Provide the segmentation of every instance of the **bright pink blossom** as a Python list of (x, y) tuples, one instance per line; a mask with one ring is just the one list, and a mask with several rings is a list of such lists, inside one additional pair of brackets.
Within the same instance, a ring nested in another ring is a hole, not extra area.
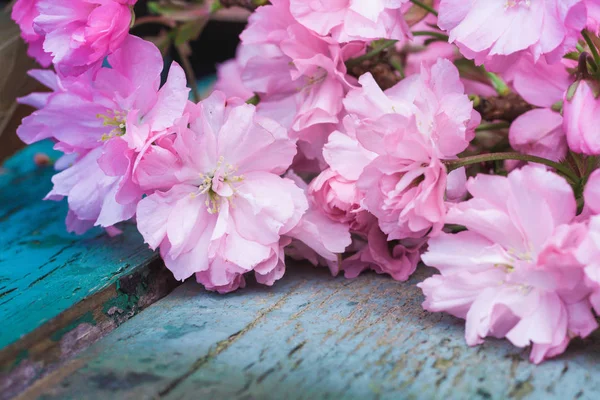
[[(26, 40), (31, 42), (32, 47), (43, 41), (43, 51), (50, 55), (59, 72), (66, 75), (78, 75), (91, 67), (98, 65), (107, 56), (119, 48), (127, 36), (132, 19), (132, 7), (137, 0), (72, 0), (67, 3), (57, 0), (37, 0), (33, 1), (21, 0), (13, 16), (21, 26)], [(28, 9), (26, 14), (20, 13), (21, 7)], [(46, 59), (37, 56), (41, 61)]]
[[(41, 108), (25, 119), (17, 132), (20, 138), (28, 144), (50, 137), (56, 141), (55, 148), (64, 152), (78, 154), (72, 166), (54, 177), (55, 187), (48, 197), (52, 199), (68, 196), (72, 216), (66, 221), (74, 223), (76, 219), (87, 222), (80, 225), (97, 225), (106, 227), (131, 217), (144, 192), (137, 184), (133, 171), (147, 144), (155, 137), (170, 128), (174, 121), (182, 116), (188, 100), (188, 91), (184, 71), (175, 62), (171, 67), (166, 83), (160, 88), (163, 61), (160, 53), (154, 44), (130, 35), (120, 48), (107, 58), (112, 68), (101, 68), (95, 74), (87, 73), (77, 77), (58, 79), (52, 72), (34, 72), (34, 76), (54, 90), (53, 93), (31, 94), (21, 101)], [(97, 188), (95, 201), (84, 201), (90, 188)]]
[(13, 7), (11, 16), (14, 21), (18, 24), (21, 31), (21, 36), (28, 44), (28, 54), (44, 67), (49, 67), (52, 61), (51, 55), (44, 51), (43, 46), (44, 37), (36, 32), (34, 28), (33, 21), (39, 14), (37, 7), (37, 5), (40, 0), (18, 0)]
[(587, 18), (586, 7), (583, 0), (543, 0), (539, 1), (523, 0), (491, 1), (487, 0), (441, 0), (439, 10), (439, 27), (449, 32), (450, 42), (457, 44), (463, 55), (479, 64), (484, 63), (493, 69), (505, 69), (517, 61), (519, 57), (530, 54), (536, 62), (543, 55), (550, 64), (560, 60), (564, 54), (575, 48), (581, 30), (585, 27)]
[(571, 94), (572, 88), (566, 93), (563, 106), (564, 129), (566, 134), (569, 147), (573, 152), (589, 155), (596, 155), (600, 154), (600, 135), (598, 135), (598, 126), (600, 126), (600, 99), (598, 96), (600, 89), (597, 82), (589, 82), (584, 79), (573, 84), (577, 86)]
[(216, 91), (207, 99), (197, 105), (176, 126), (176, 137), (155, 154), (161, 161), (156, 163), (149, 154), (140, 164), (161, 165), (165, 159), (173, 159), (168, 168), (164, 168), (162, 177), (139, 178), (143, 187), (161, 186), (170, 179), (172, 183), (169, 190), (155, 192), (142, 200), (137, 207), (138, 228), (151, 248), (159, 248), (166, 265), (179, 281), (194, 275), (208, 289), (227, 293), (244, 284), (243, 273), (254, 271), (259, 282), (270, 285), (282, 276), (284, 267), (281, 249), (290, 240), (282, 237), (297, 225), (308, 207), (305, 193), (292, 181), (279, 176), (288, 169), (296, 152), (296, 147), (284, 128), (273, 120), (256, 115), (254, 106), (240, 102), (226, 105), (225, 95)]
[(403, 17), (402, 6), (409, 0), (348, 0), (318, 1), (290, 0), (290, 7), (291, 13), (297, 21), (321, 36), (331, 35), (337, 42), (348, 42), (356, 40), (393, 39), (400, 40), (410, 35), (410, 31)]
[(587, 28), (589, 29), (597, 35), (600, 33), (600, 0), (584, 0), (587, 8)]
[(505, 337), (517, 346), (522, 347), (532, 344), (531, 360), (536, 363), (562, 353), (571, 339), (576, 336), (587, 337), (597, 326), (589, 300), (590, 289), (584, 283), (584, 266), (575, 258), (575, 253), (585, 236), (586, 228), (584, 224), (572, 222), (576, 214), (577, 205), (571, 188), (564, 178), (542, 168), (528, 166), (510, 173), (508, 177), (480, 175), (469, 181), (468, 188), (473, 198), (450, 209), (446, 222), (464, 226), (469, 230), (455, 234), (442, 234), (429, 240), (429, 248), (422, 258), (426, 264), (437, 268), (441, 274), (433, 276), (419, 285), (425, 293), (424, 309), (435, 312), (444, 311), (466, 320), (466, 340), (469, 345), (481, 344), (486, 336)]

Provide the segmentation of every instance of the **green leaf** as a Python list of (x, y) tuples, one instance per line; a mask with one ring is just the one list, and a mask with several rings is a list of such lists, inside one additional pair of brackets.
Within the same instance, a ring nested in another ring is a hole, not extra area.
[(176, 46), (182, 45), (191, 41), (197, 40), (203, 29), (206, 22), (206, 18), (200, 18), (181, 24), (176, 30), (174, 42)]

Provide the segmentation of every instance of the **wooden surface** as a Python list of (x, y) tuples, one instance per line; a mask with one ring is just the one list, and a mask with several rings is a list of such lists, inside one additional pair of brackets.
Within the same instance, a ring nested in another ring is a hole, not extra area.
[(600, 399), (600, 338), (597, 334), (584, 344), (576, 341), (562, 357), (535, 367), (527, 361), (528, 350), (516, 348), (502, 340), (489, 340), (483, 346), (468, 348), (463, 339), (463, 322), (447, 315), (426, 313), (420, 306), (423, 297), (415, 284), (430, 272), (421, 268), (409, 283), (397, 283), (386, 277), (368, 274), (353, 280), (330, 277), (326, 270), (297, 266), (289, 269), (285, 277), (272, 288), (251, 284), (244, 290), (225, 296), (204, 292), (195, 282), (188, 282), (117, 329), (61, 368), (34, 385), (22, 398), (65, 399), (448, 399)]
[(55, 364), (63, 361), (121, 323), (147, 305), (168, 293), (175, 286), (172, 277), (159, 265), (149, 266), (158, 257), (146, 247), (134, 226), (124, 226), (125, 234), (111, 239), (100, 229), (93, 230), (83, 236), (68, 234), (64, 224), (67, 209), (66, 202), (41, 201), (51, 188), (50, 178), (55, 171), (52, 166), (39, 167), (34, 162), (34, 154), (40, 153), (48, 154), (53, 161), (59, 155), (51, 150), (51, 143), (44, 142), (25, 149), (7, 161), (0, 170), (0, 319), (3, 325), (0, 330), (0, 391), (4, 395), (18, 391), (43, 374)]

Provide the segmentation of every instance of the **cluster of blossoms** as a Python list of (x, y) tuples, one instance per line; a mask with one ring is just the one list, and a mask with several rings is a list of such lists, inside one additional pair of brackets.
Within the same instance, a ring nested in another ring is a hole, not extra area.
[(68, 198), (67, 229), (79, 234), (96, 225), (118, 235), (116, 224), (133, 219), (151, 249), (158, 249), (167, 266), (180, 281), (193, 275), (206, 289), (225, 293), (243, 287), (250, 271), (259, 283), (272, 285), (285, 274), (285, 256), (306, 260), (352, 279), (367, 269), (405, 282), (421, 262), (440, 271), (418, 285), (425, 295), (424, 309), (448, 313), (466, 320), (466, 343), (476, 346), (489, 336), (505, 338), (521, 348), (532, 344), (531, 360), (536, 363), (563, 352), (572, 338), (587, 336), (598, 327), (595, 315), (600, 313), (600, 38), (600, 0), (422, 0), (347, 0), (329, 1), (273, 0), (253, 11), (234, 59), (220, 66), (214, 93), (198, 103), (190, 101), (185, 72), (176, 62), (163, 74), (164, 59), (155, 45), (129, 33), (135, 0), (75, 0), (68, 7), (58, 0), (18, 0), (12, 11), (33, 56), (49, 70), (33, 70), (30, 74), (52, 90), (20, 99), (38, 110), (24, 120), (17, 134), (27, 143), (50, 138), (65, 155), (58, 161), (49, 200)]

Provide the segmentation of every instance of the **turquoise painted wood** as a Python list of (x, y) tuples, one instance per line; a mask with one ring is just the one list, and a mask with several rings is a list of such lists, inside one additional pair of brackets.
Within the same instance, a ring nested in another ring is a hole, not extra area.
[(225, 296), (208, 293), (190, 281), (124, 324), (24, 394), (23, 398), (60, 399), (434, 399), (600, 399), (600, 336), (596, 334), (584, 342), (575, 341), (563, 356), (538, 366), (527, 362), (528, 350), (515, 348), (505, 341), (489, 339), (483, 346), (468, 348), (463, 340), (464, 322), (447, 315), (427, 313), (421, 309), (422, 295), (415, 285), (431, 272), (422, 267), (407, 284), (369, 273), (354, 280), (330, 277), (326, 271), (304, 266), (291, 266), (285, 277), (272, 288), (251, 284), (244, 290)]
[(108, 237), (101, 229), (95, 229), (82, 236), (67, 233), (64, 223), (67, 209), (66, 202), (41, 201), (51, 188), (51, 177), (55, 172), (53, 166), (39, 167), (34, 164), (34, 155), (39, 152), (48, 154), (54, 160), (59, 155), (51, 149), (51, 143), (44, 142), (26, 148), (6, 162), (0, 175), (0, 321), (10, 322), (9, 326), (0, 330), (0, 349), (5, 347), (34, 330), (85, 298), (112, 284), (120, 277), (143, 264), (147, 264), (155, 256), (147, 248), (133, 226), (125, 226), (126, 234), (113, 238)]

